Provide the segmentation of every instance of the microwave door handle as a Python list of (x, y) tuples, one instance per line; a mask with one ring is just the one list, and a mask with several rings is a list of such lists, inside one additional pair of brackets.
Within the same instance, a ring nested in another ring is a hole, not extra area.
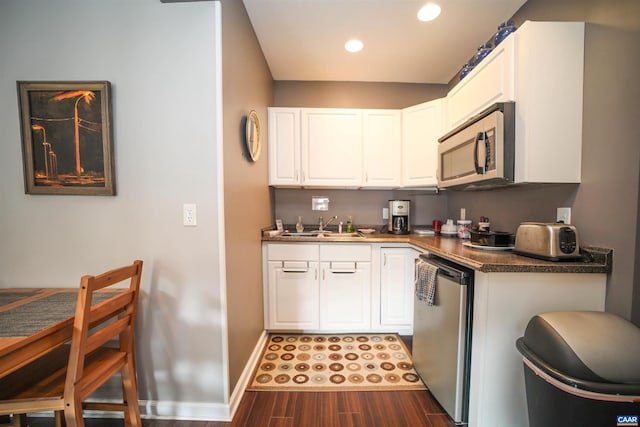
[[(486, 132), (478, 132), (475, 140), (474, 153), (474, 164), (476, 173), (480, 174), (484, 174), (487, 168), (487, 154), (486, 156), (488, 145), (488, 137)], [(484, 145), (485, 150), (484, 151), (485, 154), (482, 167), (480, 166), (479, 161), (478, 149), (479, 147), (480, 141), (482, 141)]]

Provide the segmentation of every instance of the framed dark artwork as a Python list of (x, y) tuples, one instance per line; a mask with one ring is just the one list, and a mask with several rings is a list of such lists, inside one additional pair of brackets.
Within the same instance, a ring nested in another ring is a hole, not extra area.
[(83, 195), (115, 195), (115, 189), (111, 110), (110, 82), (104, 81), (68, 82), (46, 82), (18, 81), (17, 85), (21, 122), (22, 146), (25, 186), (25, 194)]

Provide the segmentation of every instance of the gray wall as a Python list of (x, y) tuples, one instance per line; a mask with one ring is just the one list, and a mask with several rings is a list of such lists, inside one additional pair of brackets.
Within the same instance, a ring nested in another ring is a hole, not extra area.
[[(0, 287), (76, 287), (83, 274), (95, 274), (140, 258), (144, 263), (137, 347), (141, 399), (150, 401), (142, 410), (163, 415), (224, 412), (227, 386), (224, 303), (221, 299), (219, 225), (218, 206), (219, 188), (216, 134), (217, 96), (216, 43), (214, 2), (163, 4), (156, 0), (57, 0), (4, 0), (0, 2), (0, 237)], [(113, 89), (113, 112), (117, 197), (24, 195), (19, 121), (16, 90), (16, 80), (109, 80)], [(197, 203), (198, 227), (182, 227), (182, 203)]]
[(353, 108), (381, 108), (396, 109), (403, 108), (445, 96), (447, 91), (446, 85), (436, 84), (349, 82), (295, 81), (275, 81), (274, 86), (274, 106), (278, 107)]
[[(267, 118), (266, 107), (272, 103), (273, 80), (256, 38), (242, 2), (238, 0), (222, 0), (223, 32), (222, 37), (223, 47), (224, 163), (226, 266), (230, 388), (233, 390), (264, 328), (263, 320), (262, 282), (260, 229), (272, 223), (272, 207), (268, 184), (267, 161)], [(244, 126), (247, 114), (252, 110), (256, 110), (260, 119), (262, 148), (260, 156), (255, 163), (250, 161), (245, 149)]]
[[(412, 225), (430, 225), (433, 219), (443, 219), (446, 215), (446, 198), (442, 193), (436, 194), (427, 191), (383, 190), (333, 190), (281, 189), (275, 189), (275, 217), (283, 220), (285, 224), (292, 225), (297, 222), (298, 216), (302, 216), (306, 228), (317, 227), (320, 214), (325, 221), (336, 214), (339, 218), (331, 223), (336, 226), (341, 220), (344, 224), (350, 215), (356, 228), (372, 226), (378, 227), (387, 223), (382, 217), (382, 209), (388, 206), (388, 201), (393, 199), (410, 200), (411, 204), (410, 216)], [(319, 196), (328, 197), (330, 201), (328, 211), (312, 211), (311, 206), (312, 196)]]

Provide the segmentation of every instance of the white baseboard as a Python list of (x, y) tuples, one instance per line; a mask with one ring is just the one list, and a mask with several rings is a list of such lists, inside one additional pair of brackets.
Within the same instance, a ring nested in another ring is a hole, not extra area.
[(171, 402), (141, 401), (140, 406), (143, 418), (186, 420), (221, 421), (230, 422), (235, 414), (237, 410), (257, 364), (259, 363), (262, 351), (267, 341), (268, 333), (264, 330), (259, 338), (243, 371), (230, 397), (229, 404), (215, 403)]
[[(248, 386), (255, 368), (259, 362), (268, 337), (268, 331), (263, 331), (259, 338), (249, 359), (231, 395), (229, 404), (219, 403), (162, 401), (140, 400), (139, 405), (142, 419), (152, 419), (189, 420), (198, 421), (213, 421), (230, 422), (237, 410), (247, 386)], [(122, 413), (106, 411), (85, 411), (85, 418), (123, 418)], [(30, 413), (30, 416), (43, 417), (53, 417), (51, 412)], [(104, 402), (112, 402), (107, 399), (98, 399)]]
[(267, 341), (268, 336), (268, 332), (263, 330), (263, 331), (257, 342), (255, 347), (230, 397), (229, 405), (231, 418), (233, 418), (251, 378), (256, 366), (259, 363), (262, 351)]
[(231, 421), (232, 416), (230, 415), (229, 405), (221, 403), (183, 402), (159, 401), (142, 401), (141, 399), (140, 404), (141, 417), (147, 419), (160, 419), (183, 420), (206, 421)]

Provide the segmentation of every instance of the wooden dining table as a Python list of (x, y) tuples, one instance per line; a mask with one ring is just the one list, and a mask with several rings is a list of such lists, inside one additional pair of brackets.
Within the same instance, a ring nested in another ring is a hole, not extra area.
[[(78, 288), (1, 288), (0, 293), (0, 379), (33, 361), (45, 354), (54, 350), (70, 340), (72, 336), (74, 319), (78, 292)], [(96, 304), (122, 290), (105, 290), (95, 294), (92, 305)]]

